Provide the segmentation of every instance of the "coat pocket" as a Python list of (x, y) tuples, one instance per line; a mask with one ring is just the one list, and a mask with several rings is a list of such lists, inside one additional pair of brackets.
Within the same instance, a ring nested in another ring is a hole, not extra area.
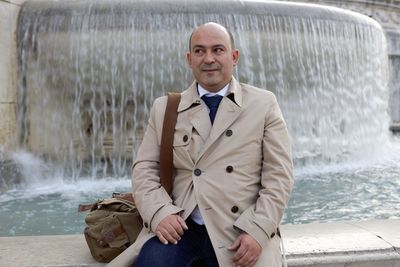
[(174, 148), (177, 147), (179, 147), (188, 146), (192, 138), (193, 130), (193, 128), (191, 127), (187, 127), (183, 128), (177, 128), (175, 131), (173, 144)]
[(203, 147), (204, 143), (198, 132), (191, 126), (181, 127), (176, 129), (174, 137), (173, 150), (174, 148), (174, 161), (175, 167), (179, 168), (180, 167), (184, 169), (192, 169), (193, 165), (197, 158), (201, 148)]

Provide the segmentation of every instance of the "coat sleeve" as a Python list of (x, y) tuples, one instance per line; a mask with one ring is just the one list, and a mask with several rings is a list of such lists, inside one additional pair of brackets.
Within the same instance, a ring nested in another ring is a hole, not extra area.
[(264, 247), (268, 240), (275, 235), (285, 209), (288, 203), (293, 184), (293, 166), (289, 136), (286, 125), (275, 97), (272, 95), (272, 103), (265, 117), (264, 124), (264, 132), (262, 144), (262, 159), (261, 184), (256, 203), (244, 211), (234, 224), (235, 227), (249, 234), (258, 241), (260, 245)]
[(138, 210), (142, 217), (144, 226), (149, 231), (154, 232), (156, 228), (162, 219), (171, 214), (176, 214), (182, 211), (182, 209), (174, 205), (172, 199), (160, 184), (159, 170), (160, 148), (162, 125), (167, 98), (164, 97), (156, 99), (151, 110), (149, 120), (146, 130), (135, 161), (133, 165), (132, 174), (132, 190), (135, 202), (137, 206)]

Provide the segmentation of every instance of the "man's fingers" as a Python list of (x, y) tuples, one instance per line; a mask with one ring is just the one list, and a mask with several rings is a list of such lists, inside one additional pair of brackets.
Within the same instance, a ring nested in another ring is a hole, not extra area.
[(166, 245), (168, 244), (168, 242), (161, 233), (160, 231), (157, 231), (156, 234), (160, 242)]
[[(188, 227), (185, 221), (184, 221), (182, 217), (178, 216), (177, 217), (178, 222), (183, 229), (184, 230), (188, 230)], [(183, 232), (182, 233), (183, 235)]]
[(156, 229), (156, 234), (161, 242), (165, 244), (167, 243), (177, 244), (178, 241), (181, 240), (181, 235), (185, 234), (184, 233), (184, 229), (188, 227), (187, 226), (185, 222), (180, 216), (176, 215), (169, 215), (160, 222)]
[(174, 228), (174, 225), (167, 225), (166, 228), (167, 233), (170, 235), (174, 242), (177, 241), (179, 241), (181, 238), (179, 233), (177, 232), (176, 227), (176, 225)]
[(259, 258), (257, 255), (257, 257), (253, 256), (249, 256), (249, 253), (246, 253), (242, 258), (242, 259), (235, 263), (233, 263), (239, 266), (243, 266), (250, 267), (254, 266), (257, 262)]
[(240, 245), (240, 235), (229, 248), (228, 246), (228, 250), (234, 251), (238, 249)]
[(170, 224), (171, 227), (173, 228), (168, 231), (172, 234), (175, 233), (180, 236), (184, 234), (184, 230), (179, 221), (179, 219), (175, 221)]
[(166, 227), (161, 229), (160, 230), (165, 239), (169, 242), (173, 244), (176, 244), (180, 239), (180, 235), (176, 233), (176, 232), (173, 227), (169, 225), (169, 226)]
[(246, 253), (236, 261), (233, 262), (235, 266), (244, 266), (249, 267), (254, 266), (257, 261), (259, 257), (257, 256), (251, 255), (250, 251), (246, 251)]
[(164, 228), (159, 230), (160, 234), (164, 237), (163, 238), (167, 240), (167, 243), (176, 244), (177, 244), (178, 240), (172, 235)]
[(184, 231), (188, 229), (188, 228), (185, 222), (182, 217), (178, 216), (174, 216), (174, 221), (173, 219), (170, 223), (171, 225), (174, 229), (180, 236), (184, 234)]
[(250, 263), (249, 266), (254, 266), (257, 262), (259, 258), (259, 256), (254, 256), (254, 258), (252, 258)]
[(239, 262), (244, 257), (247, 252), (247, 249), (243, 246), (239, 246), (239, 250), (238, 248), (235, 254), (232, 259), (235, 263)]
[(236, 251), (232, 258), (232, 263), (233, 261), (234, 266), (240, 266), (251, 267), (255, 265), (259, 258), (262, 249), (255, 239), (253, 239), (250, 235), (246, 234), (241, 234), (235, 241), (229, 249), (232, 251)]
[(160, 227), (162, 227), (167, 228), (168, 232), (172, 235), (176, 234), (175, 233), (175, 232), (179, 234), (179, 235), (183, 235), (184, 231), (184, 226), (186, 226), (187, 227), (185, 222), (184, 221), (180, 216), (176, 215), (170, 215), (160, 222)]

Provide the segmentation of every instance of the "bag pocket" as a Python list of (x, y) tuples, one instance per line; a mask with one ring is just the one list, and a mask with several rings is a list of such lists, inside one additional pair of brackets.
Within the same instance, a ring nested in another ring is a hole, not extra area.
[(142, 221), (133, 201), (124, 200), (124, 199), (111, 198), (96, 202), (92, 207), (92, 211), (86, 215), (85, 220), (87, 226), (84, 231), (85, 238), (93, 258), (100, 262), (109, 262), (121, 253), (130, 245), (134, 243), (142, 228)]
[[(96, 224), (93, 224), (85, 228), (84, 235), (92, 255), (94, 259), (100, 262), (109, 262), (125, 250), (130, 244), (129, 238), (121, 224), (116, 214), (108, 214), (108, 216), (101, 218), (99, 218)], [(100, 216), (104, 216), (104, 211), (97, 215)], [(93, 221), (95, 216), (92, 216)]]

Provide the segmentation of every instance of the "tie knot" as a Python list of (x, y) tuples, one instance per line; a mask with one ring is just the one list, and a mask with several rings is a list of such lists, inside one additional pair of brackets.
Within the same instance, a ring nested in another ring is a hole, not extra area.
[(207, 105), (210, 109), (213, 108), (217, 108), (223, 97), (224, 96), (219, 95), (209, 96), (203, 95), (202, 98), (203, 100)]

